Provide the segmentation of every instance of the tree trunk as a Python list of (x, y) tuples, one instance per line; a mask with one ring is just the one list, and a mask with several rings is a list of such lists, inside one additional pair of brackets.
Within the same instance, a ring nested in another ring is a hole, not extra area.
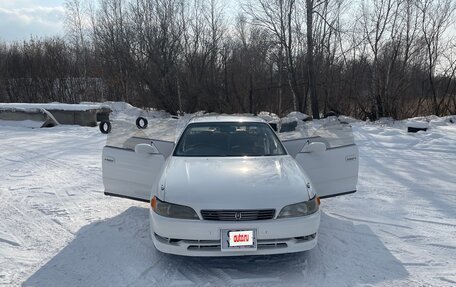
[(307, 18), (306, 20), (307, 24), (307, 60), (308, 82), (309, 88), (308, 90), (311, 101), (312, 114), (314, 119), (319, 119), (319, 111), (318, 98), (316, 93), (315, 74), (313, 54), (313, 45), (314, 47), (313, 38), (313, 0), (306, 0)]

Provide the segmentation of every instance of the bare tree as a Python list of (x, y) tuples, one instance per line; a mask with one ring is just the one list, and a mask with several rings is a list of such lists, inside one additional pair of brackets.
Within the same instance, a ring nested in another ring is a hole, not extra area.
[(364, 119), (385, 116), (401, 118), (432, 113), (442, 115), (456, 112), (456, 41), (454, 36), (455, 2), (451, 0), (373, 0), (360, 3), (342, 0), (247, 0), (242, 12), (232, 22), (221, 0), (98, 0), (97, 5), (92, 1), (66, 0), (66, 38), (30, 39), (26, 41), (0, 44), (0, 98), (5, 101), (58, 101), (67, 102), (121, 100), (140, 106), (167, 110), (171, 112), (184, 111), (250, 112), (271, 111), (282, 115), (293, 110), (310, 111), (318, 119), (320, 109), (325, 113), (331, 110)]
[(314, 0), (306, 0), (306, 16), (307, 38), (307, 62), (308, 84), (309, 85), (308, 92), (311, 100), (312, 112), (313, 118), (318, 119), (319, 117), (319, 110), (318, 99), (316, 89), (315, 77), (314, 56), (314, 47), (313, 28), (313, 24), (314, 4)]
[(424, 0), (416, 2), (421, 12), (421, 29), (427, 53), (427, 65), (428, 77), (432, 94), (433, 111), (436, 115), (440, 115), (442, 101), (438, 101), (438, 97), (436, 83), (436, 69), (442, 52), (442, 48), (445, 48), (445, 43), (442, 37), (449, 26), (453, 23), (456, 7), (456, 3), (451, 0)]
[(296, 4), (296, 0), (275, 0), (271, 1), (263, 0), (257, 0), (256, 3), (250, 3), (244, 6), (246, 13), (252, 17), (255, 24), (260, 25), (268, 30), (285, 52), (286, 63), (288, 83), (292, 94), (294, 110), (301, 110), (302, 92), (298, 85), (296, 67), (294, 59), (295, 48), (293, 30), (293, 18), (295, 14)]

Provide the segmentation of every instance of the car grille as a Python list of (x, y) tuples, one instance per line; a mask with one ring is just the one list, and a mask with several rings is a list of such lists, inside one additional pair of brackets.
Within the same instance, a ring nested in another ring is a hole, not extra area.
[(201, 213), (204, 220), (230, 221), (245, 221), (264, 220), (273, 219), (275, 215), (275, 209), (266, 209), (262, 210), (202, 210)]

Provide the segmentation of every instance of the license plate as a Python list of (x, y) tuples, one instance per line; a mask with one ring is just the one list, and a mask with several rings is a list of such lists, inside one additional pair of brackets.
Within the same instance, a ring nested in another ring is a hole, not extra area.
[(256, 229), (244, 230), (230, 230), (223, 229), (221, 232), (221, 251), (253, 251), (257, 250)]

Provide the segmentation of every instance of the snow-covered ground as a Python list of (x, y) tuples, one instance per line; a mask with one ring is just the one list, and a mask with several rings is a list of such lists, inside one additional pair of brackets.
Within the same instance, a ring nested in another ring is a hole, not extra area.
[(46, 129), (30, 129), (14, 127), (0, 127), (0, 285), (49, 286), (349, 286), (456, 286), (456, 125), (445, 119), (433, 118), (430, 131), (408, 134), (404, 123), (373, 124), (360, 122), (353, 123), (355, 138), (360, 150), (360, 168), (358, 192), (352, 195), (323, 200), (321, 207), (323, 212), (318, 246), (309, 252), (287, 255), (233, 258), (189, 258), (160, 254), (153, 246), (149, 233), (147, 204), (104, 196), (101, 175), (101, 150), (107, 139), (95, 128), (72, 126), (62, 126)]

